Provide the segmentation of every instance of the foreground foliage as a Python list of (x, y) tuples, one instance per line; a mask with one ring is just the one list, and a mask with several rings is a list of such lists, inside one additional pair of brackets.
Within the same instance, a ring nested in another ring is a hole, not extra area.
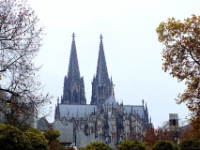
[(30, 141), (29, 137), (17, 128), (13, 126), (9, 125), (0, 124), (0, 148), (4, 150), (8, 150), (13, 149), (18, 150), (27, 149), (31, 149), (32, 147), (31, 141)]
[(67, 150), (67, 148), (66, 148), (60, 144), (58, 138), (60, 135), (59, 131), (53, 130), (46, 131), (43, 135), (39, 130), (31, 128), (23, 132), (16, 127), (12, 126), (8, 124), (0, 124), (0, 149), (7, 150), (15, 149), (16, 150)]
[[(15, 127), (8, 124), (0, 124), (0, 148), (6, 150), (14, 149), (19, 150), (25, 150), (23, 149), (30, 150), (73, 150), (73, 148), (67, 148), (60, 144), (58, 138), (60, 135), (59, 131), (53, 130), (49, 130), (42, 134), (39, 130), (31, 128), (25, 131), (22, 131)], [(143, 145), (147, 143), (145, 142), (141, 142), (136, 140), (134, 141), (124, 141), (119, 145), (118, 146), (118, 150), (150, 150), (178, 150), (178, 147), (171, 142), (163, 139), (155, 142), (154, 146), (152, 146), (146, 147), (149, 145)], [(191, 128), (188, 128), (187, 133), (187, 134), (183, 132), (181, 136), (181, 140), (180, 147), (181, 150), (187, 150), (195, 148), (200, 148), (200, 140), (196, 137), (198, 133), (194, 133), (196, 132)], [(104, 143), (100, 142), (93, 142), (81, 149), (84, 150), (112, 150), (112, 148), (108, 145)], [(188, 134), (189, 131), (192, 135)]]
[[(49, 131), (45, 131), (44, 134), (45, 137), (48, 141), (48, 145), (50, 150), (67, 150), (67, 148), (66, 148), (62, 145), (60, 143), (58, 139), (58, 138), (60, 135), (59, 131), (55, 130), (47, 130)], [(70, 150), (70, 149), (73, 150), (73, 148), (69, 148), (69, 149)]]
[(80, 149), (83, 150), (112, 150), (112, 148), (108, 145), (102, 142), (91, 142), (91, 143), (86, 146), (86, 147)]
[(152, 150), (178, 150), (178, 148), (175, 144), (170, 141), (159, 141), (153, 146)]
[(192, 125), (183, 131), (180, 137), (180, 141), (181, 143), (186, 140), (191, 139), (196, 140), (196, 141), (200, 140), (200, 128), (198, 128), (194, 125), (192, 123)]
[(145, 145), (142, 143), (136, 140), (134, 141), (125, 141), (121, 143), (118, 147), (118, 150), (146, 150), (147, 149)]
[(32, 150), (47, 150), (48, 146), (48, 142), (44, 135), (39, 131), (39, 130), (35, 132), (35, 130), (29, 130), (24, 133), (27, 135), (31, 142), (32, 148)]
[(187, 139), (183, 141), (180, 145), (180, 149), (183, 150), (189, 150), (192, 149), (190, 150), (195, 149), (199, 149), (200, 147), (200, 141), (196, 139), (190, 138), (191, 139)]
[(49, 131), (45, 131), (44, 134), (45, 138), (48, 139), (49, 143), (53, 141), (59, 137), (60, 135), (59, 131), (55, 130), (47, 130)]
[(148, 129), (146, 132), (145, 136), (143, 137), (143, 141), (145, 144), (146, 145), (150, 147), (151, 147), (155, 144), (160, 140), (164, 140), (173, 141), (174, 139), (168, 130), (163, 130), (163, 129), (158, 127), (157, 129), (153, 128)]

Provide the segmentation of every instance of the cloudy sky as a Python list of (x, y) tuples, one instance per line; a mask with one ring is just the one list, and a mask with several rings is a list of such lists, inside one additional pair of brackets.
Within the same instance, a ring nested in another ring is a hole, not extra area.
[[(63, 86), (64, 76), (67, 74), (72, 37), (71, 36), (74, 31), (76, 36), (75, 38), (81, 75), (84, 76), (85, 88), (87, 103), (90, 103), (91, 95), (91, 81), (96, 70), (99, 46), (99, 37), (102, 33), (107, 66), (109, 75), (112, 76), (115, 87), (115, 96), (117, 100), (122, 101), (123, 99), (124, 104), (142, 105), (142, 98), (146, 102), (155, 127), (161, 126), (164, 121), (168, 120), (168, 113), (178, 113), (181, 120), (185, 120), (185, 116), (189, 115), (185, 104), (177, 105), (174, 100), (178, 94), (184, 91), (185, 87), (184, 83), (179, 83), (167, 73), (163, 72), (162, 68), (161, 53), (163, 46), (157, 39), (157, 35), (155, 31), (160, 22), (165, 21), (169, 18), (174, 17), (181, 20), (185, 18), (189, 17), (193, 14), (200, 15), (200, 0), (28, 0), (31, 6), (39, 17), (41, 22), (45, 27), (45, 31), (47, 34), (44, 38), (44, 44), (37, 58), (36, 63), (43, 65), (40, 75), (41, 82), (45, 85), (44, 92), (48, 92), (55, 97), (52, 100), (54, 109), (57, 97), (60, 97), (63, 91)], [(53, 121), (54, 114), (49, 115), (49, 121)]]

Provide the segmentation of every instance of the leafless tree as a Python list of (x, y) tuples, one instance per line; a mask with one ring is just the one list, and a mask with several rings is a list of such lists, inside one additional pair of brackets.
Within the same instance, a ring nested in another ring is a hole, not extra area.
[(161, 129), (165, 130), (169, 130), (169, 121), (164, 121), (162, 124)]
[[(50, 97), (48, 94), (44, 96), (42, 93), (42, 88), (41, 84), (38, 80), (37, 76), (37, 72), (40, 70), (41, 66), (38, 67), (34, 65), (35, 58), (41, 47), (41, 43), (44, 35), (43, 26), (39, 24), (39, 20), (35, 13), (33, 9), (28, 5), (27, 0), (0, 0), (0, 92), (6, 92), (11, 97), (5, 102), (10, 104), (13, 110), (14, 109), (21, 112), (26, 113), (26, 109), (31, 110), (36, 110), (42, 105), (47, 102), (50, 102)], [(22, 109), (21, 107), (21, 102), (28, 105)]]

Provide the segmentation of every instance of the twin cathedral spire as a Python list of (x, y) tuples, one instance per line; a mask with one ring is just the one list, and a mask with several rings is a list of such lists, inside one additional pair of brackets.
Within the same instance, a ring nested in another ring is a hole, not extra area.
[[(84, 79), (80, 75), (78, 60), (76, 49), (75, 39), (75, 35), (73, 32), (72, 38), (72, 42), (70, 55), (68, 71), (68, 75), (64, 77), (64, 82), (63, 95), (61, 98), (61, 103), (66, 104), (86, 104), (85, 92)], [(107, 68), (103, 44), (103, 38), (101, 34), (100, 37), (100, 41), (98, 59), (96, 74), (93, 79), (92, 84), (92, 93), (90, 105), (91, 103), (100, 107), (103, 102), (113, 93), (113, 86), (112, 79), (109, 78)]]
[(68, 77), (73, 78), (73, 77), (77, 78), (80, 77), (80, 74), (78, 62), (76, 49), (75, 38), (75, 34), (73, 33), (72, 37), (72, 41), (71, 50), (69, 64), (68, 73)]

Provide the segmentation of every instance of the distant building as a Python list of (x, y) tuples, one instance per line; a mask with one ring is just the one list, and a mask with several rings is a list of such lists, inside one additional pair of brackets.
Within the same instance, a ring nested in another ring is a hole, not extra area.
[(48, 130), (54, 129), (53, 128), (53, 124), (48, 122), (49, 121), (45, 118), (47, 117), (41, 117), (43, 118), (38, 118), (37, 121), (37, 129), (38, 129), (43, 133)]
[(124, 105), (123, 102), (117, 102), (115, 98), (114, 89), (114, 85), (111, 77), (109, 79), (103, 45), (103, 38), (101, 34), (100, 41), (98, 59), (96, 75), (93, 77), (92, 84), (92, 93), (91, 100), (90, 104), (86, 104), (84, 78), (80, 76), (79, 66), (77, 56), (75, 41), (75, 36), (73, 33), (70, 57), (69, 64), (68, 75), (64, 77), (64, 81), (63, 96), (61, 96), (61, 102), (57, 99), (57, 104), (55, 110), (55, 121), (52, 128), (59, 130), (61, 134), (60, 140), (62, 144), (67, 144), (74, 143), (78, 148), (86, 145), (93, 141), (101, 141), (114, 146), (119, 143), (126, 139), (131, 139), (129, 140), (137, 139), (141, 140), (147, 129), (152, 127), (151, 118), (150, 120), (147, 105), (143, 100), (141, 105)]
[(178, 114), (176, 113), (170, 113), (169, 116), (169, 130), (171, 134), (174, 138), (174, 141), (175, 143), (179, 142), (180, 131), (179, 127), (179, 123)]

